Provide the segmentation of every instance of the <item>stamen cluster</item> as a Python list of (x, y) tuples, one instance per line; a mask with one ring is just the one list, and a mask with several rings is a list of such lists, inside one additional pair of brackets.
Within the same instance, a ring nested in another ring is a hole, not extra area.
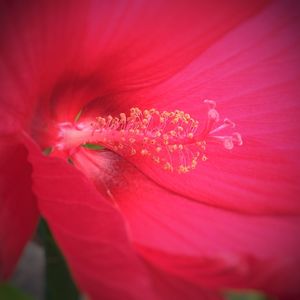
[(216, 109), (216, 103), (210, 99), (204, 101), (208, 106), (207, 119), (201, 132), (198, 132), (199, 122), (183, 111), (177, 110), (170, 112), (166, 111), (160, 112), (157, 109), (141, 110), (137, 107), (131, 108), (129, 116), (122, 112), (117, 118), (110, 115), (105, 117), (97, 117), (94, 122), (66, 123), (60, 123), (59, 141), (56, 145), (57, 150), (67, 151), (88, 143), (100, 145), (117, 153), (124, 157), (136, 156), (145, 159), (150, 159), (165, 170), (181, 173), (186, 173), (196, 168), (199, 159), (206, 162), (207, 158), (205, 152), (207, 143), (222, 143), (226, 149), (231, 150), (235, 144), (242, 145), (241, 135), (237, 132), (225, 135), (218, 134), (222, 131), (235, 127), (234, 123), (228, 119), (224, 119), (223, 123), (219, 124), (219, 114)]
[[(98, 142), (104, 142), (107, 146), (113, 150), (126, 156), (131, 155), (138, 155), (151, 158), (154, 163), (161, 165), (163, 169), (171, 171), (175, 170), (181, 173), (185, 173), (196, 167), (198, 158), (206, 159), (204, 152), (205, 148), (205, 141), (197, 140), (194, 137), (198, 127), (198, 121), (196, 121), (188, 114), (178, 110), (171, 112), (164, 111), (160, 112), (155, 109), (146, 110), (142, 111), (138, 108), (131, 108), (129, 117), (122, 113), (117, 117), (108, 116), (107, 118), (98, 117), (96, 122), (92, 124), (93, 128), (93, 136), (99, 136)], [(104, 141), (104, 133), (106, 137)]]

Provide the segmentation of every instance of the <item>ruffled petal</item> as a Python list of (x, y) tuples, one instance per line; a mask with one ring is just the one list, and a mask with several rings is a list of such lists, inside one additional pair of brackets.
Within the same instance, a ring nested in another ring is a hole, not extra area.
[(38, 148), (25, 136), (24, 141), (29, 150), (29, 158), (33, 168), (33, 188), (38, 200), (41, 213), (48, 223), (55, 238), (63, 252), (70, 267), (73, 275), (81, 290), (93, 299), (140, 299), (140, 295), (144, 295), (145, 299), (155, 299), (151, 284), (150, 276), (146, 267), (136, 254), (129, 241), (126, 226), (122, 217), (112, 204), (102, 197), (91, 183), (71, 165), (60, 159), (41, 156)]
[(1, 175), (0, 182), (0, 280), (7, 279), (11, 275), (24, 246), (33, 234), (37, 223), (39, 214), (37, 208), (36, 200), (31, 188), (32, 186), (31, 176), (32, 170), (30, 165), (27, 160), (28, 154), (26, 148), (13, 138), (4, 138), (2, 137), (0, 141), (0, 171)]
[[(229, 118), (237, 124), (236, 131), (241, 133), (244, 143), (243, 147), (235, 147), (232, 151), (228, 151), (221, 145), (208, 144), (206, 149), (208, 161), (200, 164), (197, 169), (183, 176), (174, 173), (168, 174), (144, 160), (132, 161), (144, 172), (161, 185), (184, 196), (204, 203), (237, 211), (255, 214), (295, 214), (300, 212), (299, 191), (300, 166), (298, 157), (300, 152), (300, 141), (297, 137), (300, 130), (300, 106), (298, 101), (300, 94), (299, 84), (300, 74), (298, 66), (300, 61), (299, 22), (297, 15), (299, 8), (299, 1), (277, 1), (266, 8), (263, 12), (247, 21), (218, 41), (177, 75), (157, 86), (138, 92), (135, 97), (143, 100), (143, 107), (154, 107), (160, 110), (169, 110), (182, 109), (203, 124), (207, 116), (207, 109), (202, 102), (205, 99), (215, 99), (221, 118)], [(136, 106), (139, 104), (133, 100), (131, 105)]]

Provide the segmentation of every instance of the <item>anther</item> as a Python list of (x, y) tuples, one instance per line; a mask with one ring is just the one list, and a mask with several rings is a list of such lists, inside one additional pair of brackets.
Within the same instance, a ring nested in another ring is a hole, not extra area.
[(149, 154), (148, 150), (146, 149), (142, 149), (141, 151), (141, 155), (145, 156)]
[(165, 163), (163, 168), (166, 170), (170, 171), (174, 170), (173, 169), (172, 165), (168, 162), (166, 163)]
[[(56, 144), (56, 149), (63, 151), (73, 148), (86, 143), (94, 143), (116, 152), (124, 157), (129, 156), (140, 155), (147, 159), (151, 159), (156, 163), (162, 166), (164, 170), (186, 173), (196, 168), (198, 160), (206, 161), (207, 157), (205, 153), (207, 144), (211, 142), (217, 142), (223, 144), (224, 148), (229, 150), (233, 149), (234, 145), (242, 145), (243, 143), (241, 136), (238, 132), (228, 133), (229, 129), (235, 128), (235, 124), (227, 118), (224, 119), (223, 123), (219, 124), (219, 114), (217, 110), (215, 101), (211, 100), (204, 101), (208, 106), (207, 115), (207, 119), (201, 132), (198, 131), (199, 121), (192, 118), (189, 114), (179, 110), (171, 112), (164, 111), (160, 112), (153, 108), (152, 109), (141, 111), (138, 107), (131, 108), (129, 116), (124, 113), (120, 113), (118, 118), (110, 115), (106, 117), (98, 117), (94, 120), (90, 122), (76, 122), (75, 124), (66, 122), (60, 124), (59, 129), (58, 140)], [(226, 129), (226, 135), (219, 134)]]

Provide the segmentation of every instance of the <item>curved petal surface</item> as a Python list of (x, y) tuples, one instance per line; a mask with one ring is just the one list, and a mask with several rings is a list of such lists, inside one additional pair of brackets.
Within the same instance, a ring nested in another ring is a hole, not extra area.
[(202, 204), (196, 201), (191, 201), (159, 186), (139, 171), (132, 165), (111, 152), (103, 151), (88, 152), (84, 149), (74, 155), (74, 164), (96, 183), (99, 189), (103, 184), (108, 198), (119, 207), (128, 222), (131, 238), (140, 254), (153, 265), (174, 276), (197, 285), (200, 291), (203, 287), (212, 289), (245, 288), (259, 288), (278, 296), (299, 295), (299, 290), (297, 281), (299, 277), (300, 249), (300, 218), (295, 216), (278, 216), (246, 215)]
[(158, 186), (135, 169), (127, 166), (124, 170), (120, 179), (124, 184), (110, 189), (111, 193), (125, 216), (131, 230), (132, 238), (141, 254), (152, 263), (159, 266), (164, 270), (201, 286), (212, 288), (259, 288), (279, 296), (300, 295), (300, 291), (297, 281), (299, 277), (300, 254), (300, 217), (290, 216), (258, 216), (241, 214), (218, 208), (213, 207), (183, 198)]
[[(299, 1), (276, 1), (262, 12), (247, 21), (218, 41), (182, 71), (158, 86), (138, 92), (136, 96), (142, 98), (144, 107), (154, 107), (161, 110), (169, 110), (182, 109), (203, 124), (207, 117), (207, 109), (201, 101), (205, 99), (215, 99), (221, 118), (229, 118), (237, 124), (236, 130), (241, 133), (244, 143), (243, 147), (235, 147), (232, 151), (228, 151), (221, 145), (207, 144), (207, 161), (200, 164), (197, 169), (183, 176), (173, 173), (168, 174), (144, 159), (137, 161), (132, 160), (140, 169), (164, 187), (190, 198), (207, 204), (252, 214), (295, 214), (300, 212), (299, 191), (300, 166), (298, 157), (300, 152), (300, 141), (297, 137), (300, 129), (299, 117), (300, 113), (299, 65), (300, 61), (299, 25)], [(127, 99), (126, 105), (137, 105), (136, 101)]]
[(115, 299), (119, 298), (126, 299), (140, 299), (141, 294), (145, 295), (145, 299), (153, 299), (154, 293), (151, 287), (150, 277), (146, 267), (135, 253), (129, 241), (124, 221), (113, 205), (101, 196), (89, 180), (87, 179), (71, 165), (60, 159), (45, 157), (39, 152), (39, 148), (31, 142), (29, 138), (24, 135), (24, 141), (29, 151), (29, 159), (33, 167), (33, 189), (37, 197), (41, 213), (49, 225), (54, 236), (63, 252), (70, 267), (73, 275), (81, 290), (86, 293), (93, 299)]
[[(110, 100), (117, 98), (118, 94), (154, 84), (174, 74), (174, 72), (184, 66), (226, 32), (261, 8), (265, 1), (253, 1), (243, 2), (232, 0), (225, 3), (221, 1), (136, 1), (112, 1), (108, 2), (98, 1), (53, 1), (32, 1), (26, 4), (19, 1), (1, 1), (1, 21), (0, 39), (4, 42), (0, 45), (0, 76), (3, 88), (1, 95), (2, 108), (1, 115), (12, 132), (21, 126), (34, 127), (36, 136), (47, 130), (49, 118), (66, 121), (74, 118), (84, 105), (96, 98), (98, 112), (117, 110), (118, 105)], [(33, 118), (33, 124), (29, 124)]]
[(36, 199), (31, 189), (32, 183), (31, 178), (32, 168), (28, 161), (28, 153), (25, 147), (15, 139), (2, 137), (0, 140), (0, 171), (1, 175), (0, 180), (0, 280), (7, 279), (11, 275), (14, 268), (25, 245), (33, 234), (38, 221), (39, 214), (38, 213)]

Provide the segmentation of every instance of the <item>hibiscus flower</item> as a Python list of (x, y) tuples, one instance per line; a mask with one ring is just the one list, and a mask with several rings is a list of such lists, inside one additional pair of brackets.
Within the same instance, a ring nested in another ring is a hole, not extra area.
[(110, 1), (56, 1), (2, 1), (0, 5), (1, 35), (0, 58), (1, 99), (0, 112), (1, 121), (0, 246), (0, 278), (8, 279), (24, 246), (34, 232), (40, 215), (46, 219), (80, 289), (92, 299), (221, 299), (226, 289), (260, 289), (281, 299), (299, 299), (300, 258), (299, 235), (300, 220), (299, 187), (299, 79), (299, 3), (295, 1)]

